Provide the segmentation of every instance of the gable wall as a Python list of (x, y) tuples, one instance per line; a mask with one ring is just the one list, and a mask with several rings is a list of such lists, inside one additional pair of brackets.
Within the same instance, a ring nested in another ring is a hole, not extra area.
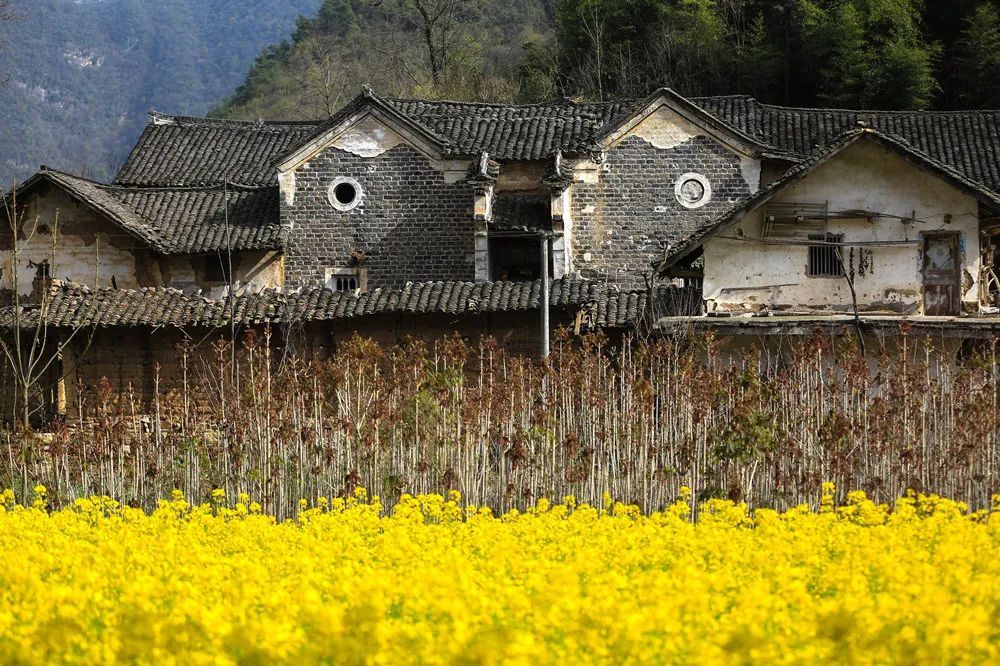
[[(102, 218), (88, 206), (77, 203), (58, 188), (42, 185), (27, 203), (27, 211), (19, 231), (17, 276), (18, 290), (23, 295), (30, 294), (36, 271), (29, 263), (50, 262), (50, 276), (93, 286), (109, 287), (113, 276), (120, 288), (132, 288), (140, 286), (136, 265), (136, 257), (142, 250), (138, 241), (126, 231)], [(9, 224), (4, 212), (2, 223), (5, 239), (0, 245), (0, 290), (12, 289), (11, 266), (12, 258)], [(55, 226), (58, 214), (58, 241), (54, 254), (52, 233), (30, 233), (36, 220), (39, 226), (46, 225), (51, 231)]]
[[(637, 126), (619, 143), (608, 151), (595, 172), (583, 173), (578, 169), (571, 193), (573, 268), (586, 278), (598, 279), (607, 278), (622, 282), (632, 288), (645, 287), (644, 275), (652, 274), (651, 263), (662, 256), (665, 243), (677, 241), (703, 221), (721, 215), (739, 199), (756, 191), (759, 180), (759, 163), (742, 158), (706, 135), (704, 131), (664, 107)], [(713, 191), (710, 201), (701, 208), (690, 210), (681, 205), (675, 195), (675, 181), (685, 173), (699, 173), (707, 178)]]
[[(922, 263), (921, 232), (960, 231), (962, 299), (967, 310), (977, 307), (979, 270), (978, 202), (938, 177), (919, 168), (878, 144), (863, 139), (780, 193), (775, 202), (828, 203), (831, 211), (860, 209), (922, 220), (914, 224), (903, 224), (899, 219), (877, 218), (874, 224), (863, 218), (828, 221), (828, 233), (843, 233), (846, 241), (917, 241), (901, 246), (864, 248), (871, 267), (860, 275), (861, 251), (846, 249), (845, 267), (853, 260), (859, 309), (908, 313), (920, 313), (922, 294)], [(851, 311), (853, 307), (849, 286), (845, 278), (807, 277), (808, 253), (807, 245), (773, 245), (723, 238), (744, 236), (755, 239), (762, 237), (763, 207), (749, 214), (739, 223), (705, 242), (704, 295), (711, 309), (745, 311), (765, 309)], [(952, 214), (952, 223), (944, 223), (945, 214)]]
[[(327, 268), (348, 268), (353, 249), (366, 253), (367, 288), (400, 288), (410, 281), (451, 280), (474, 280), (472, 189), (467, 183), (449, 183), (444, 171), (411, 146), (393, 142), (392, 147), (376, 155), (366, 156), (330, 146), (294, 172), (294, 197), (282, 196), (282, 223), (290, 226), (285, 258), (285, 279), (289, 286), (323, 283)], [(328, 201), (328, 188), (336, 177), (352, 177), (360, 183), (363, 193), (362, 204), (345, 213), (336, 209)]]

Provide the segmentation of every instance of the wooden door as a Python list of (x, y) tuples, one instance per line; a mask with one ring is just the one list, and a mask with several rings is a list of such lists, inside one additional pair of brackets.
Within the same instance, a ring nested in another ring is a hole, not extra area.
[(923, 311), (925, 315), (953, 316), (961, 313), (960, 289), (960, 265), (959, 232), (936, 232), (923, 234)]

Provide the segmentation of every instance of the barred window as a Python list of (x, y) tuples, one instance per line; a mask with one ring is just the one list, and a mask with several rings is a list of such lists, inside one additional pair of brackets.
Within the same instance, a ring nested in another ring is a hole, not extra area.
[(334, 276), (329, 283), (330, 288), (334, 291), (340, 292), (357, 290), (359, 287), (357, 276)]
[(365, 286), (363, 278), (363, 274), (364, 269), (352, 268), (330, 268), (326, 270), (326, 278), (325, 283), (327, 288), (336, 292), (351, 292), (360, 290), (364, 290)]
[[(841, 277), (845, 274), (842, 259), (842, 246), (836, 245), (809, 245), (808, 250), (808, 276), (815, 277)], [(843, 243), (843, 234), (825, 233), (827, 234), (810, 234), (808, 238), (812, 241), (817, 241), (825, 243)]]

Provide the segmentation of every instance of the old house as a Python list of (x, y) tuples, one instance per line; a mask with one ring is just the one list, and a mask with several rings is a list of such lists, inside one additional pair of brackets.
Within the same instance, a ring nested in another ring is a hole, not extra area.
[(45, 168), (6, 197), (17, 206), (17, 228), (0, 239), (4, 262), (0, 288), (20, 301), (3, 314), (7, 328), (39, 322), (55, 332), (87, 329), (86, 345), (62, 355), (60, 409), (73, 402), (73, 387), (102, 377), (153, 391), (148, 368), (175, 364), (177, 341), (232, 335), (236, 329), (272, 324), (281, 344), (309, 354), (324, 353), (354, 331), (386, 341), (456, 330), (470, 338), (489, 333), (528, 353), (538, 348), (543, 274), (550, 275), (553, 323), (584, 329), (713, 327), (726, 332), (801, 332), (868, 322), (888, 331), (902, 322), (948, 329), (958, 335), (990, 335), (997, 296), (992, 229), (1000, 206), (1000, 114), (993, 112), (878, 112), (795, 109), (766, 105), (744, 96), (687, 99), (665, 88), (642, 100), (596, 103), (556, 102), (518, 106), (385, 98), (367, 89), (330, 119), (313, 122), (243, 122), (151, 114), (149, 124), (112, 183), (100, 183)]

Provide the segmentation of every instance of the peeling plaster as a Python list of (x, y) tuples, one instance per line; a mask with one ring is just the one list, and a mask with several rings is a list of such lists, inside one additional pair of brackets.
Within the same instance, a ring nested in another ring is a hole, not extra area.
[(695, 137), (706, 134), (702, 128), (685, 119), (665, 105), (661, 105), (657, 110), (650, 114), (629, 131), (622, 139), (635, 135), (659, 149), (671, 149), (686, 142)]
[[(891, 216), (870, 221), (867, 217), (830, 219), (826, 231), (843, 234), (847, 242), (896, 241), (900, 245), (872, 247), (866, 250), (870, 257), (866, 270), (855, 272), (855, 288), (860, 311), (919, 312), (922, 299), (922, 248), (919, 231), (945, 229), (960, 232), (963, 307), (969, 309), (977, 305), (979, 264), (977, 201), (951, 184), (871, 142), (859, 142), (779, 193), (774, 201), (789, 203), (828, 203), (831, 211), (863, 210), (881, 212)], [(732, 227), (705, 242), (704, 296), (719, 310), (743, 311), (751, 304), (751, 289), (759, 296), (775, 283), (786, 285), (772, 295), (767, 307), (774, 310), (780, 306), (802, 311), (853, 310), (850, 288), (845, 278), (808, 277), (808, 245), (764, 244), (751, 241), (762, 236), (764, 206), (747, 213), (737, 229)], [(900, 219), (916, 215), (919, 224), (901, 224)], [(857, 262), (857, 249), (845, 258), (845, 263)]]
[(740, 157), (740, 169), (744, 180), (750, 188), (751, 193), (755, 193), (760, 189), (761, 171), (761, 164), (760, 160), (746, 157)]
[(589, 160), (585, 160), (576, 163), (573, 167), (573, 181), (590, 184), (597, 184), (600, 180), (600, 164)]
[(331, 145), (340, 149), (362, 157), (375, 157), (406, 141), (401, 136), (373, 117), (367, 116), (343, 132), (333, 141)]
[(296, 171), (291, 171), (280, 173), (278, 175), (279, 188), (286, 204), (290, 206), (294, 205), (296, 190)]
[[(46, 194), (34, 197), (30, 200), (27, 221), (18, 233), (18, 258), (17, 275), (18, 291), (24, 296), (31, 292), (37, 264), (48, 261), (51, 277), (94, 286), (111, 287), (113, 277), (120, 288), (133, 288), (139, 286), (135, 253), (136, 241), (130, 234), (93, 213), (88, 207), (76, 203), (56, 188), (49, 188)], [(13, 282), (11, 271), (12, 252), (0, 250), (0, 289), (11, 289)], [(32, 226), (37, 218), (39, 227), (58, 228), (57, 242), (54, 250), (52, 235), (40, 231), (31, 234)]]

